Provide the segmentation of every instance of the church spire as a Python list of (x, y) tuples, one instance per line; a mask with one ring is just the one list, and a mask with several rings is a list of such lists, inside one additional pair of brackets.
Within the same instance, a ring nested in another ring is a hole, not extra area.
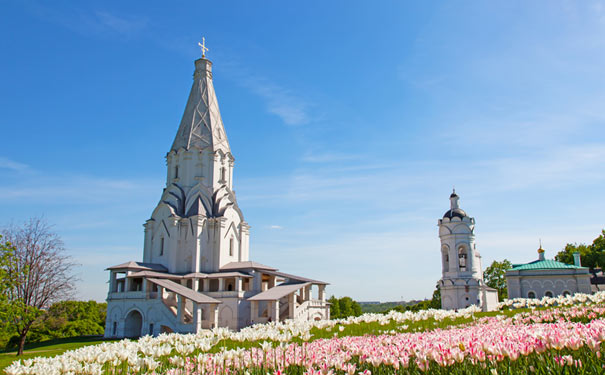
[(202, 58), (195, 61), (195, 65), (194, 80), (183, 116), (176, 136), (172, 145), (171, 151), (177, 151), (182, 148), (188, 150), (192, 148), (196, 148), (201, 150), (212, 146), (213, 151), (221, 150), (225, 153), (230, 153), (230, 149), (221, 117), (212, 79), (212, 62), (205, 57), (206, 48), (204, 39), (204, 43), (200, 44), (203, 53)]

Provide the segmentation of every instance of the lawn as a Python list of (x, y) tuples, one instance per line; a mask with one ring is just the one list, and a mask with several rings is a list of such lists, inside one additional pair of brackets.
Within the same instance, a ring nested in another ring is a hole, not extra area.
[(61, 354), (66, 351), (76, 349), (85, 346), (98, 344), (102, 342), (113, 341), (116, 340), (106, 340), (99, 336), (85, 336), (81, 337), (76, 337), (50, 340), (38, 343), (28, 344), (26, 346), (24, 355), (19, 357), (16, 356), (16, 351), (0, 351), (0, 369), (4, 375), (3, 369), (9, 365), (14, 361), (18, 359), (27, 359), (37, 357), (49, 357)]

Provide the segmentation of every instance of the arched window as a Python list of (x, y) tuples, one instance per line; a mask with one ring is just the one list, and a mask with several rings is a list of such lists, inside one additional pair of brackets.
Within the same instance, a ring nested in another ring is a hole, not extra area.
[(179, 165), (175, 166), (175, 170), (174, 177), (175, 179), (179, 178), (179, 166), (177, 166)]
[(117, 334), (117, 323), (115, 320), (113, 323), (113, 336), (116, 336)]
[(233, 256), (234, 240), (233, 238), (230, 238), (229, 247), (229, 256)]
[(459, 266), (459, 270), (463, 272), (467, 270), (467, 254), (466, 250), (464, 246), (460, 246), (458, 249)]
[(549, 291), (546, 291), (545, 294), (546, 297), (553, 297), (553, 292)]
[(233, 291), (233, 283), (232, 285), (231, 283), (227, 285), (227, 290), (229, 291)]
[(536, 298), (535, 292), (531, 291), (529, 291), (527, 297), (530, 298)]
[(221, 167), (220, 172), (220, 181), (224, 181), (226, 180), (225, 177), (226, 172), (225, 167)]
[(563, 296), (567, 296), (571, 295), (571, 292), (567, 290), (566, 290), (562, 292)]
[(158, 255), (163, 256), (164, 252), (164, 237), (161, 237), (160, 240), (160, 254)]

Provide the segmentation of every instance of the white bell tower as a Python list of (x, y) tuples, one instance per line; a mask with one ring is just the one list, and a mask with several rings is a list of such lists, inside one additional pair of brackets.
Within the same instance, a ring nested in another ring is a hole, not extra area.
[(450, 208), (438, 222), (441, 247), (442, 269), (442, 277), (439, 283), (441, 294), (442, 309), (460, 309), (475, 305), (481, 306), (485, 310), (492, 306), (493, 295), (495, 292), (495, 304), (497, 304), (497, 291), (486, 286), (483, 277), (480, 254), (476, 249), (474, 231), (475, 219), (468, 216), (466, 212), (459, 207), (459, 197), (454, 190), (450, 197)]

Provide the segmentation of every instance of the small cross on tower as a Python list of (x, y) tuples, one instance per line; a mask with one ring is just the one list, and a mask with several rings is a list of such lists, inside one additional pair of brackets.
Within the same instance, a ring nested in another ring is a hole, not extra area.
[(209, 50), (205, 45), (205, 37), (202, 38), (202, 43), (197, 42), (200, 47), (202, 52), (202, 58), (205, 58), (205, 53)]

